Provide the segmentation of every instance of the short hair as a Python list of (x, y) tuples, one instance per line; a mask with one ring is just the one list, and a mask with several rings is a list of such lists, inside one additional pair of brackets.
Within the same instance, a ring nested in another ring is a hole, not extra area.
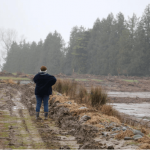
[(48, 69), (44, 66), (43, 65), (40, 69), (42, 70), (40, 71), (46, 71)]

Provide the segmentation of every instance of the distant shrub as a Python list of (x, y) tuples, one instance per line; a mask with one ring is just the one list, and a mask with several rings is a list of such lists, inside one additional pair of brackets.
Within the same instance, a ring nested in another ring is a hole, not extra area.
[(107, 95), (105, 91), (103, 91), (101, 87), (97, 87), (93, 88), (92, 86), (91, 90), (90, 95), (91, 104), (93, 107), (106, 104), (107, 100)]

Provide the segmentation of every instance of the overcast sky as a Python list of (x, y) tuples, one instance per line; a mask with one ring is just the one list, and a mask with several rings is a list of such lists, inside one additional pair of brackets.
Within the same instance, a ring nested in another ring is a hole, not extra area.
[(106, 18), (108, 14), (112, 12), (116, 16), (117, 13), (122, 12), (126, 18), (134, 13), (139, 17), (141, 17), (147, 5), (150, 4), (150, 0), (0, 0), (0, 28), (9, 29), (7, 28), (15, 29), (20, 36), (23, 35), (25, 36), (27, 41), (34, 41), (38, 42), (40, 39), (44, 40), (49, 32), (53, 32), (56, 30), (61, 34), (66, 43), (68, 42), (71, 29), (75, 26), (83, 26), (86, 28), (92, 28), (93, 24), (97, 18)]

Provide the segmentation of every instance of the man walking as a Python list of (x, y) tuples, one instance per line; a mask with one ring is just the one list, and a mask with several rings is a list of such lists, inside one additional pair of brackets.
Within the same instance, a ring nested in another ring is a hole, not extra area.
[(44, 114), (46, 120), (48, 116), (48, 105), (49, 95), (53, 94), (52, 93), (52, 87), (56, 82), (56, 78), (53, 76), (48, 74), (47, 72), (47, 68), (44, 66), (43, 65), (40, 69), (40, 72), (38, 74), (37, 73), (33, 79), (34, 82), (36, 83), (35, 92), (37, 104), (36, 105), (36, 119), (38, 119), (42, 101), (43, 99), (44, 109)]

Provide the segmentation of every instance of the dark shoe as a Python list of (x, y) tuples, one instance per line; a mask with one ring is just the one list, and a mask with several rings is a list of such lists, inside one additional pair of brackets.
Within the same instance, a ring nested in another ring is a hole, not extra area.
[(45, 115), (45, 120), (49, 119), (48, 118), (48, 112), (45, 112), (44, 117)]
[(39, 118), (39, 112), (36, 112), (36, 120), (40, 119)]

